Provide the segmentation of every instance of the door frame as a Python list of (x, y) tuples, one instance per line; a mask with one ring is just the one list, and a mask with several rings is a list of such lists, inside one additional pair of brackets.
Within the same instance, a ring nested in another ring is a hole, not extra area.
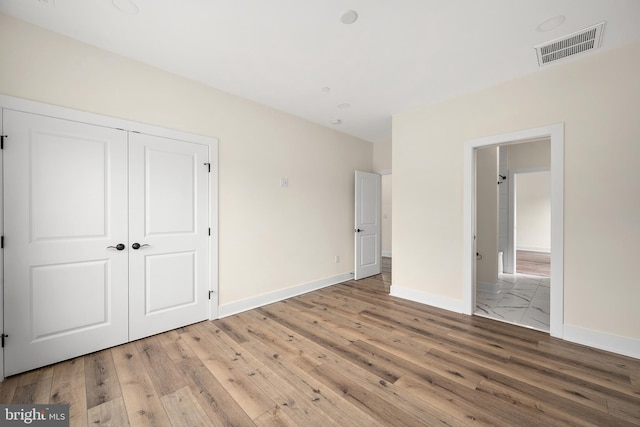
[(526, 168), (509, 171), (509, 194), (508, 225), (507, 248), (505, 255), (505, 270), (509, 269), (514, 275), (517, 267), (516, 258), (517, 243), (516, 226), (516, 196), (517, 198), (516, 185), (517, 175), (532, 173), (550, 172), (550, 168), (546, 167), (541, 167), (539, 168)]
[[(381, 257), (387, 257), (392, 258), (392, 251), (386, 253), (382, 248), (382, 238), (383, 240), (382, 224), (384, 220), (384, 213), (381, 208), (381, 233), (380, 239), (381, 253)], [(392, 175), (392, 169), (375, 170), (375, 172), (381, 175), (381, 192), (382, 193), (382, 181), (385, 177), (383, 176)], [(383, 199), (383, 195), (381, 194), (381, 199), (380, 197), (381, 207), (382, 207), (384, 201)], [(392, 227), (391, 221), (387, 227)], [(391, 200), (393, 197), (391, 194)], [(392, 191), (392, 188), (389, 190)], [(392, 235), (392, 229), (391, 232)]]
[[(0, 94), (0, 110), (7, 109), (99, 126), (112, 128), (206, 145), (209, 149), (209, 162), (211, 166), (211, 172), (209, 176), (209, 223), (211, 230), (211, 237), (209, 241), (209, 290), (212, 291), (209, 306), (209, 320), (217, 319), (219, 311), (219, 290), (218, 273), (219, 269), (218, 244), (218, 173), (219, 169), (218, 146), (219, 140), (215, 138), (138, 122), (91, 113)], [(0, 150), (0, 232), (4, 236), (3, 223), (4, 204), (3, 185), (3, 171), (2, 167), (3, 155)], [(3, 274), (0, 274), (0, 333), (4, 333), (4, 291)], [(4, 379), (4, 351), (0, 351), (0, 380)], [(4, 255), (0, 259), (0, 273), (3, 273)], [(4, 140), (6, 145), (11, 143), (10, 136)], [(2, 114), (0, 114), (0, 131), (2, 128)]]
[(564, 233), (564, 122), (551, 125), (465, 141), (464, 152), (463, 213), (463, 302), (466, 314), (472, 315), (475, 307), (475, 257), (476, 209), (476, 149), (509, 144), (523, 143), (534, 139), (549, 138), (551, 155), (551, 244), (550, 335), (559, 338), (563, 338), (564, 332)]

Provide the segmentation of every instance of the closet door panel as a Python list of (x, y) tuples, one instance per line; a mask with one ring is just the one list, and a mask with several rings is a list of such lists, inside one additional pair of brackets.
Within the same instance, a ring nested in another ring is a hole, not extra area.
[(132, 340), (208, 319), (208, 291), (209, 287), (208, 232), (208, 146), (153, 136), (133, 133), (129, 137), (130, 150), (129, 159), (130, 187), (129, 195), (130, 259), (130, 339)]
[(5, 332), (8, 336), (5, 351), (5, 376), (126, 342), (128, 337), (127, 285), (128, 267), (127, 250), (116, 250), (116, 244), (127, 242), (127, 136), (123, 131), (9, 110), (3, 110), (4, 131), (8, 136), (4, 152), (5, 260)]

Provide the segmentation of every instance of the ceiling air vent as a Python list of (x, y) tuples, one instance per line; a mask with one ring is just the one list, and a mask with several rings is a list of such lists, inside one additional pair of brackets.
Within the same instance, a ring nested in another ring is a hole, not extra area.
[(591, 50), (599, 48), (600, 47), (605, 21), (595, 25), (535, 47), (538, 59), (538, 62), (540, 66), (571, 56), (576, 55)]

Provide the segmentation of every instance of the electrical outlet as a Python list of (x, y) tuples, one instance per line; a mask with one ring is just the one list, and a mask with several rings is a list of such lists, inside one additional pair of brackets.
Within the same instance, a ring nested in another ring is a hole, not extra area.
[(335, 263), (340, 263), (340, 256), (338, 255), (336, 256), (335, 257)]

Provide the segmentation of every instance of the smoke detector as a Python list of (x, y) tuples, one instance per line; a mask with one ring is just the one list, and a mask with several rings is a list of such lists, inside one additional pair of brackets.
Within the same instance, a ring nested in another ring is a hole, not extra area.
[(600, 47), (605, 21), (584, 29), (551, 41), (534, 47), (537, 55), (539, 66), (545, 65), (555, 61), (586, 52)]

